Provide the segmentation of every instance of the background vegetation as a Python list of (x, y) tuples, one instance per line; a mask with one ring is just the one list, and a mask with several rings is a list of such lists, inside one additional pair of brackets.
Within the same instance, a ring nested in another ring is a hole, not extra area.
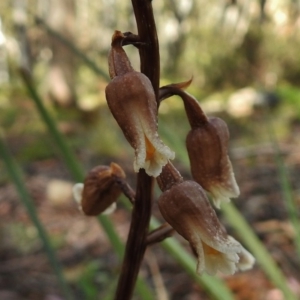
[[(122, 252), (121, 241), (126, 239), (130, 215), (123, 201), (112, 218), (98, 220), (82, 216), (72, 202), (71, 189), (74, 182), (81, 181), (84, 173), (96, 165), (117, 162), (123, 166), (133, 187), (135, 182), (132, 166), (133, 154), (107, 108), (104, 93), (107, 82), (107, 57), (112, 33), (115, 29), (136, 32), (130, 1), (117, 0), (103, 1), (14, 0), (0, 2), (0, 124), (1, 132), (0, 193), (0, 299), (111, 299), (115, 288)], [(180, 240), (187, 252), (181, 251), (176, 241), (171, 240), (164, 244), (165, 250), (159, 245), (152, 246), (147, 253), (135, 299), (224, 299), (225, 294), (230, 299), (295, 299), (300, 296), (300, 241), (299, 237), (300, 173), (299, 139), (300, 125), (300, 64), (299, 5), (297, 1), (277, 0), (253, 1), (153, 0), (161, 51), (161, 85), (186, 80), (193, 76), (193, 82), (188, 91), (195, 95), (208, 115), (217, 115), (227, 121), (231, 134), (230, 153), (241, 190), (241, 197), (234, 202), (238, 209), (230, 206), (219, 212), (230, 233), (242, 242), (256, 256), (258, 263), (253, 270), (217, 280), (205, 276), (200, 280), (194, 274), (194, 262), (184, 241)], [(162, 103), (159, 119), (161, 135), (167, 144), (176, 151), (175, 164), (186, 178), (190, 178), (188, 160), (184, 145), (188, 127), (180, 99), (172, 98)], [(126, 50), (137, 70), (140, 66), (135, 48), (127, 46)], [(154, 216), (161, 219), (154, 203)], [(109, 233), (112, 222), (115, 230)]]

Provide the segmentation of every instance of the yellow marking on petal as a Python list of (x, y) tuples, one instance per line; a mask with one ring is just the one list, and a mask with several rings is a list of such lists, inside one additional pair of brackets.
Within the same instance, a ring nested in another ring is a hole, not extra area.
[(219, 255), (220, 253), (219, 251), (211, 247), (204, 243), (203, 244), (203, 248), (206, 254), (209, 255)]
[(145, 135), (146, 151), (146, 160), (151, 160), (154, 156), (154, 154), (156, 150), (152, 144), (146, 136)]

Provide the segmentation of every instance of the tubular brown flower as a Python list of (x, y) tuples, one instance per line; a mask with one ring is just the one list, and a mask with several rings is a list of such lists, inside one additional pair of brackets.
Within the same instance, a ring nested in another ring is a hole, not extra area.
[(231, 198), (239, 197), (239, 189), (237, 184), (235, 178), (230, 160), (228, 156), (228, 146), (229, 134), (227, 126), (225, 122), (219, 118), (212, 117), (208, 119), (199, 126), (192, 127), (186, 138), (186, 144), (191, 166), (191, 170), (194, 180), (200, 184), (211, 196), (216, 207), (220, 208), (220, 202), (229, 202)]
[(112, 47), (109, 56), (109, 72), (112, 80), (106, 88), (106, 97), (108, 105), (113, 115), (128, 141), (135, 151), (134, 169), (137, 173), (139, 169), (144, 168), (148, 175), (156, 177), (160, 174), (163, 166), (167, 163), (169, 159), (173, 159), (176, 155), (160, 139), (157, 132), (157, 105), (154, 91), (151, 82), (144, 74), (134, 71), (126, 54), (122, 47), (123, 35), (120, 31), (116, 31), (112, 39)]
[(238, 242), (228, 235), (226, 231), (219, 221), (215, 212), (211, 206), (204, 191), (199, 184), (193, 181), (184, 181), (173, 185), (168, 189), (159, 197), (158, 202), (159, 208), (166, 221), (182, 236), (187, 239), (197, 255), (198, 259), (197, 272), (201, 274), (204, 270), (209, 274), (214, 275), (218, 270), (225, 274), (233, 274), (239, 267), (239, 253), (242, 253), (244, 248)]
[(229, 202), (231, 198), (239, 197), (239, 188), (236, 182), (232, 167), (231, 162), (228, 156), (228, 150), (229, 132), (226, 123), (219, 118), (213, 117), (207, 117), (202, 110), (197, 100), (182, 89), (187, 87), (191, 81), (181, 83), (165, 86), (160, 89), (160, 97), (162, 100), (173, 95), (178, 95), (182, 98), (190, 125), (191, 129), (186, 138), (186, 144), (190, 162), (193, 179), (201, 185), (211, 196), (216, 207), (220, 208), (221, 202)]

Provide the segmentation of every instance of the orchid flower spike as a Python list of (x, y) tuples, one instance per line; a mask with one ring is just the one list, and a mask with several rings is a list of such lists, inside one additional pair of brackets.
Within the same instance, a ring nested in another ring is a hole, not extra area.
[[(245, 270), (251, 268), (254, 263), (254, 258), (242, 245), (233, 238), (227, 234), (226, 230), (219, 221), (215, 212), (211, 206), (204, 191), (200, 185), (193, 181), (184, 181), (172, 170), (172, 166), (169, 164), (163, 168), (163, 172), (158, 178), (158, 182), (163, 192), (158, 201), (160, 211), (167, 222), (181, 235), (188, 241), (198, 257), (197, 272), (200, 274), (205, 271), (212, 276), (219, 271), (226, 275), (232, 275), (238, 270)], [(170, 182), (170, 177), (174, 185), (166, 184)]]
[(119, 31), (115, 31), (112, 40), (112, 47), (109, 56), (109, 72), (112, 80), (106, 88), (106, 97), (108, 105), (113, 115), (127, 140), (135, 150), (134, 171), (138, 172), (142, 167), (149, 176), (157, 177), (161, 172), (162, 168), (170, 159), (174, 159), (175, 153), (168, 148), (160, 139), (157, 130), (157, 104), (155, 94), (150, 80), (143, 74), (134, 70), (122, 46), (122, 42), (125, 36)]
[(106, 166), (98, 166), (92, 169), (88, 174), (85, 179), (84, 183), (78, 183), (74, 185), (73, 190), (74, 199), (78, 204), (83, 213), (89, 216), (95, 216), (101, 213), (106, 214), (110, 214), (115, 210), (116, 206), (116, 201), (120, 195), (122, 191), (117, 183), (117, 179), (123, 179), (126, 177), (124, 172), (122, 168), (115, 163), (111, 163), (110, 167)]

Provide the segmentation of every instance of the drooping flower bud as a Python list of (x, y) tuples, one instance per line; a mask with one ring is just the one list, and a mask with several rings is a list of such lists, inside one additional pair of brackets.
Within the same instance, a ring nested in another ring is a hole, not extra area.
[(213, 117), (209, 118), (199, 126), (192, 127), (191, 131), (187, 134), (186, 143), (187, 149), (190, 161), (192, 175), (195, 181), (199, 183), (211, 196), (216, 207), (219, 208), (222, 201), (229, 202), (231, 197), (232, 198), (238, 197), (240, 192), (237, 184), (235, 178), (230, 160), (227, 153), (228, 149), (229, 132), (226, 123), (219, 118)]
[(88, 174), (85, 179), (84, 184), (80, 183), (75, 185), (73, 189), (74, 198), (79, 205), (82, 211), (87, 215), (91, 216), (95, 216), (101, 213), (110, 213), (114, 210), (116, 206), (115, 202), (122, 192), (119, 186), (116, 181), (119, 178), (123, 179), (126, 177), (124, 172), (122, 168), (118, 165), (113, 163), (109, 166), (98, 166), (92, 169)]
[(228, 156), (228, 150), (229, 132), (226, 123), (219, 118), (213, 117), (209, 118), (205, 115), (196, 99), (192, 96), (181, 89), (189, 85), (191, 81), (181, 83), (165, 86), (160, 89), (160, 97), (162, 100), (173, 95), (179, 95), (183, 100), (188, 119), (191, 126), (191, 130), (188, 134), (186, 140), (186, 144), (190, 162), (193, 179), (201, 185), (211, 196), (216, 207), (219, 208), (222, 201), (229, 202), (231, 198), (239, 197), (239, 189), (235, 179), (231, 163)]
[[(228, 235), (226, 231), (219, 221), (215, 212), (211, 206), (204, 191), (200, 185), (193, 181), (182, 181), (180, 179), (164, 191), (158, 200), (158, 205), (162, 215), (171, 226), (190, 243), (196, 254), (198, 259), (197, 272), (201, 273), (204, 271), (213, 276), (218, 270), (225, 274), (232, 274), (238, 269), (244, 270), (253, 266), (254, 260), (250, 253), (243, 248), (241, 244)], [(163, 168), (163, 171), (158, 178), (172, 176), (168, 171), (169, 165)], [(240, 264), (240, 255), (246, 262)], [(160, 184), (166, 180), (159, 181)], [(164, 183), (163, 187), (167, 187)], [(168, 175), (163, 173), (169, 173)]]
[(112, 80), (106, 88), (106, 97), (108, 105), (113, 115), (130, 145), (135, 149), (134, 171), (136, 172), (143, 167), (148, 175), (156, 177), (160, 174), (162, 167), (167, 163), (169, 159), (173, 159), (175, 155), (160, 139), (157, 132), (157, 105), (154, 91), (151, 82), (144, 74), (134, 71), (126, 54), (122, 47), (123, 36), (122, 32), (116, 31), (112, 39), (112, 47), (109, 56), (109, 72)]

